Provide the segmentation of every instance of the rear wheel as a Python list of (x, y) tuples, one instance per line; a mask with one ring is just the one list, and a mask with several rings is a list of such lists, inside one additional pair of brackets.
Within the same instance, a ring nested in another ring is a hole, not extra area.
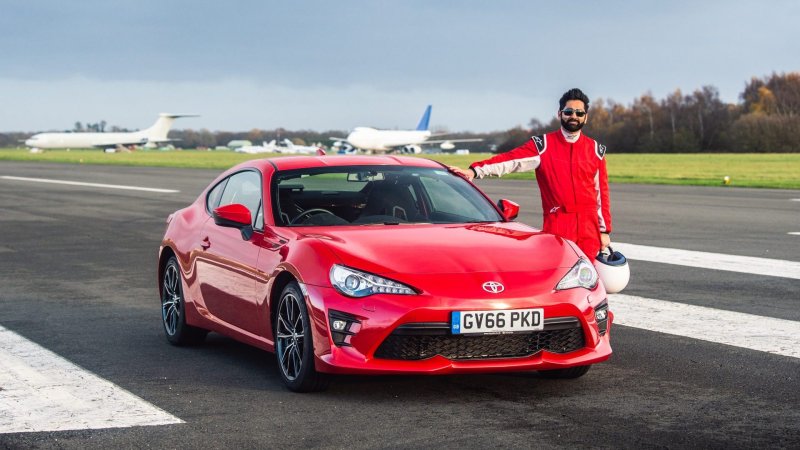
[(297, 283), (292, 281), (284, 289), (280, 297), (274, 324), (275, 336), (275, 352), (280, 374), (285, 385), (291, 390), (297, 392), (309, 392), (322, 390), (327, 387), (329, 379), (326, 375), (316, 371), (314, 365), (313, 341), (310, 322), (304, 298)]
[(167, 340), (174, 345), (186, 345), (197, 344), (203, 341), (208, 331), (188, 325), (185, 319), (185, 300), (183, 294), (179, 266), (176, 258), (172, 256), (169, 260), (163, 272), (161, 283), (161, 300), (162, 322)]
[(573, 379), (578, 378), (586, 374), (590, 370), (591, 365), (584, 366), (580, 366), (562, 369), (546, 370), (542, 370), (538, 372), (545, 378), (558, 379)]

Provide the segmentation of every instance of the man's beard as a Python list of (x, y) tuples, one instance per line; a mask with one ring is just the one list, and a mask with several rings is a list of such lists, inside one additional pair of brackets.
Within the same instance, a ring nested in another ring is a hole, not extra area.
[(561, 117), (561, 124), (564, 129), (570, 132), (576, 132), (582, 129), (585, 122), (581, 122), (571, 117), (567, 118)]

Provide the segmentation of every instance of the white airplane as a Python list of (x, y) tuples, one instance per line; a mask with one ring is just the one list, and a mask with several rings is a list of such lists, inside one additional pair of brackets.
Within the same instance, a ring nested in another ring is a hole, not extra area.
[(415, 130), (385, 130), (368, 127), (357, 127), (345, 138), (330, 137), (335, 141), (334, 147), (340, 147), (344, 143), (358, 149), (374, 152), (387, 152), (398, 148), (404, 153), (421, 153), (421, 144), (441, 144), (443, 149), (453, 149), (456, 142), (479, 142), (483, 139), (463, 139), (429, 140), (433, 135), (429, 129), (429, 124), (432, 106), (428, 105)]
[(161, 113), (154, 125), (146, 129), (134, 132), (52, 132), (35, 134), (24, 142), (27, 146), (38, 149), (50, 149), (67, 148), (71, 149), (96, 147), (106, 148), (135, 145), (142, 145), (150, 147), (156, 147), (162, 143), (171, 142), (167, 135), (175, 119), (181, 117), (197, 117), (193, 114), (175, 114)]
[(273, 140), (268, 143), (264, 141), (261, 146), (248, 145), (235, 148), (235, 152), (251, 154), (264, 153), (274, 153), (278, 151), (276, 140)]
[(279, 153), (292, 154), (312, 154), (316, 153), (322, 147), (319, 145), (310, 145), (312, 146), (298, 145), (294, 144), (290, 139), (283, 139), (283, 145), (277, 147), (275, 151)]
[(320, 146), (313, 146), (295, 145), (288, 139), (283, 139), (280, 146), (275, 139), (268, 143), (264, 142), (259, 146), (250, 145), (236, 148), (236, 152), (252, 154), (263, 153), (303, 154), (314, 154), (319, 150)]

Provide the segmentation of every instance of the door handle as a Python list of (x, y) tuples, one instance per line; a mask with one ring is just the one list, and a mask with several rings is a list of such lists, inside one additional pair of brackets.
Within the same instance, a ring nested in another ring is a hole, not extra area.
[(211, 245), (210, 241), (208, 237), (204, 237), (201, 243), (201, 247), (205, 250), (209, 248)]

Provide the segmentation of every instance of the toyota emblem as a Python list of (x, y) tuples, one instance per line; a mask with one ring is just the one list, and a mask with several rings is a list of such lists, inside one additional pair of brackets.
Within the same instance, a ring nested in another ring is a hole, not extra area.
[(490, 293), (497, 294), (503, 292), (505, 288), (504, 287), (501, 283), (493, 281), (489, 281), (484, 283), (483, 282), (482, 288), (486, 291)]

